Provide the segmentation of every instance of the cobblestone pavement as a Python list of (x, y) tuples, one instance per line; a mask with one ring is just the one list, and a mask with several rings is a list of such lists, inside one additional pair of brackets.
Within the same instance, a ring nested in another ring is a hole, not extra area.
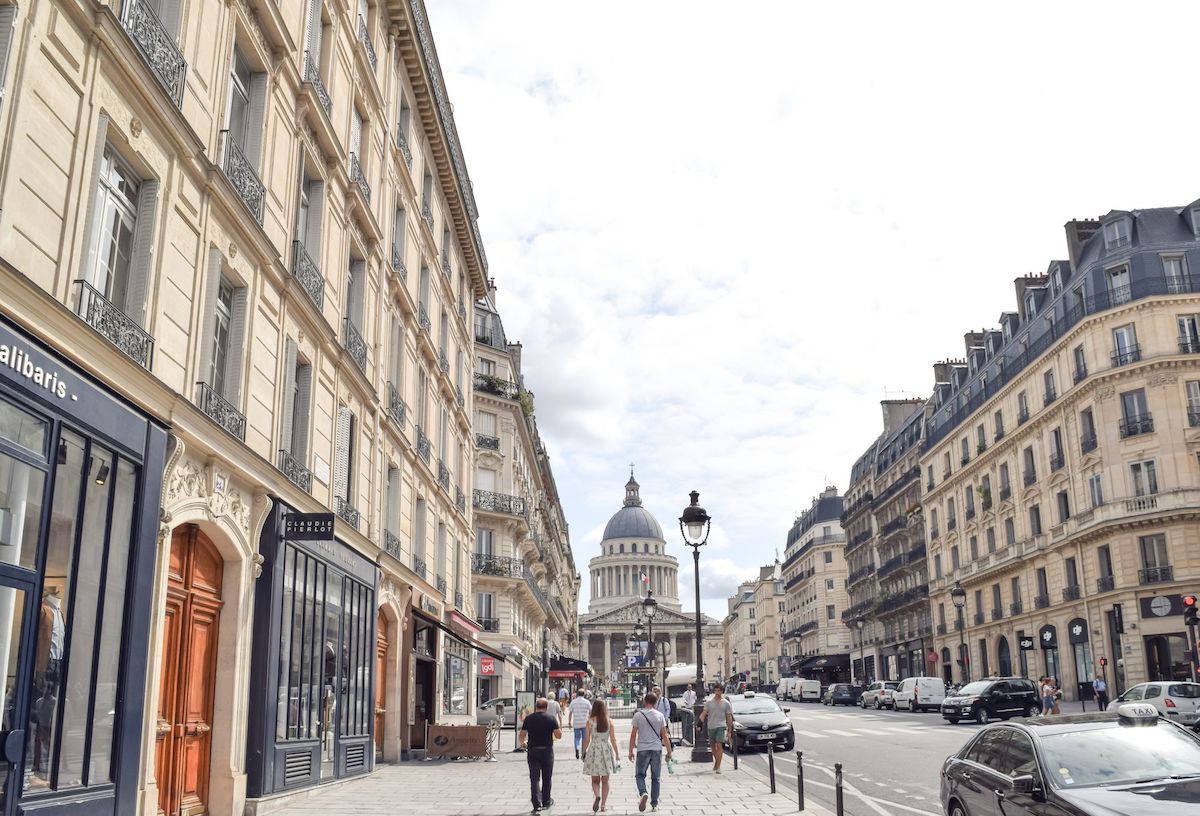
[[(497, 761), (414, 761), (381, 766), (368, 777), (326, 787), (276, 812), (293, 816), (390, 816), (415, 813), (424, 816), (521, 816), (531, 811), (525, 755), (512, 753), (512, 731), (501, 735), (503, 750), (497, 753)], [(765, 776), (745, 768), (734, 772), (731, 757), (726, 756), (721, 775), (714, 775), (709, 764), (691, 763), (687, 746), (677, 748), (676, 772), (669, 776), (664, 763), (659, 813), (705, 815), (798, 813), (794, 794), (780, 785), (780, 793), (771, 794)], [(569, 729), (556, 747), (552, 794), (555, 804), (547, 816), (591, 814), (593, 801), (590, 781), (575, 758)], [(627, 758), (629, 722), (618, 722), (618, 743), (623, 751), (621, 772), (613, 776), (607, 814), (638, 814), (633, 765)], [(829, 812), (810, 800), (804, 814), (814, 816), (830, 816)]]

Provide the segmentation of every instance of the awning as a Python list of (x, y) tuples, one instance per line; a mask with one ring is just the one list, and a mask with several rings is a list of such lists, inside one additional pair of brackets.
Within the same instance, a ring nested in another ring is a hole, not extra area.
[(850, 662), (850, 658), (848, 654), (838, 654), (836, 655), (814, 655), (807, 658), (802, 661), (797, 668), (800, 671), (837, 670), (849, 668)]
[(552, 677), (554, 672), (562, 672), (570, 675), (581, 674), (586, 674), (590, 673), (589, 664), (585, 661), (564, 656), (551, 658), (549, 668)]
[(505, 662), (505, 656), (482, 645), (477, 642), (467, 640), (457, 633), (448, 625), (414, 607), (412, 611), (415, 616), (437, 627), (449, 636), (466, 646), (477, 650), (490, 657), (495, 658), (501, 662)]

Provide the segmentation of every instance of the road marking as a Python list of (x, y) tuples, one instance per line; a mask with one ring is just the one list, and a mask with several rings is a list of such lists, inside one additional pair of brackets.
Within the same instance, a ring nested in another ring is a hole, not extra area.
[(794, 729), (795, 733), (801, 735), (811, 738), (816, 739), (826, 738), (827, 735), (819, 733), (804, 730)]
[(858, 733), (848, 731), (832, 729), (825, 729), (826, 734), (833, 734), (841, 736), (852, 737), (856, 737), (863, 735)]
[[(890, 810), (885, 810), (881, 805), (891, 808), (897, 808), (924, 816), (942, 816), (942, 814), (909, 806), (884, 799), (868, 795), (851, 784), (846, 782), (843, 777), (843, 787), (844, 791), (856, 796), (881, 816), (894, 816), (894, 812)], [(834, 789), (835, 785), (814, 780), (806, 780), (806, 785), (814, 785)], [(823, 771), (833, 776), (833, 770), (820, 766), (814, 766)]]

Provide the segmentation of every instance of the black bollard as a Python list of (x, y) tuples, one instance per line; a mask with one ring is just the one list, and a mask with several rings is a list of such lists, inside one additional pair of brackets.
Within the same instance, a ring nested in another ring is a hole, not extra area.
[(842, 772), (842, 767), (841, 763), (835, 763), (835, 784), (836, 812), (837, 816), (844, 816)]
[(771, 793), (776, 793), (775, 764), (774, 761), (774, 749), (773, 744), (768, 744), (768, 763), (770, 787)]
[(734, 771), (738, 770), (738, 744), (735, 735), (731, 739), (730, 743), (734, 761)]
[(799, 811), (804, 811), (805, 807), (805, 801), (804, 778), (802, 760), (802, 751), (796, 751), (797, 769), (797, 777), (798, 807)]

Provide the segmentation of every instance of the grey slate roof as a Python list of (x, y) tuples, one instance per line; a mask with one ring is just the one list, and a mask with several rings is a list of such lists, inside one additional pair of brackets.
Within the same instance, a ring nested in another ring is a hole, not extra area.
[(625, 538), (640, 538), (664, 541), (662, 530), (659, 524), (652, 514), (642, 506), (631, 505), (622, 507), (608, 522), (603, 533), (602, 540)]

